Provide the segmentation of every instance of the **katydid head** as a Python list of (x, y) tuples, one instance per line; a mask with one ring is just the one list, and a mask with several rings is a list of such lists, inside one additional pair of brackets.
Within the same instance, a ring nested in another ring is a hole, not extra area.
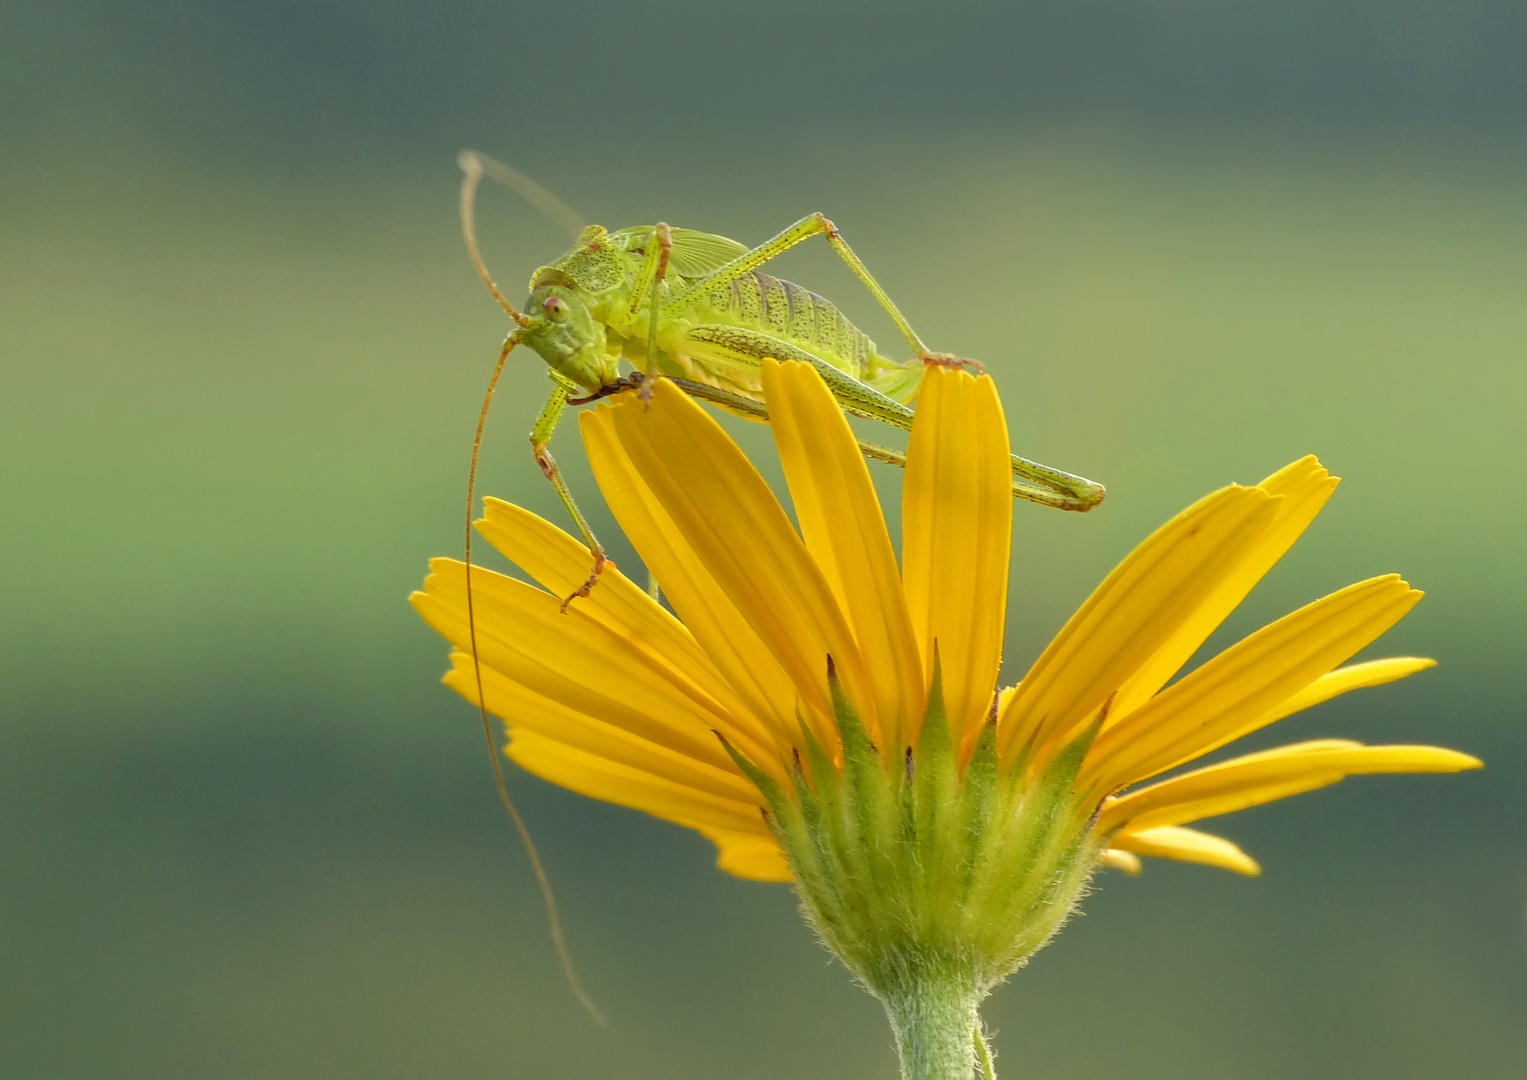
[(606, 349), (605, 326), (594, 318), (586, 290), (607, 290), (624, 281), (625, 267), (621, 253), (611, 245), (607, 231), (598, 225), (583, 226), (573, 249), (554, 266), (538, 268), (531, 282), (532, 291), (524, 312), (517, 310), (502, 294), (480, 255), (475, 232), (474, 211), (476, 190), (485, 173), (493, 175), (560, 220), (576, 219), (576, 215), (538, 185), (516, 171), (472, 151), (463, 151), (458, 160), (464, 172), (460, 203), (463, 234), (474, 266), (492, 295), (518, 325), (510, 342), (527, 345), (543, 357), (554, 371), (593, 393), (616, 378), (616, 362)]
[(613, 364), (606, 348), (605, 326), (594, 318), (587, 300), (575, 286), (557, 283), (540, 285), (532, 291), (527, 302), (528, 322), (518, 332), (519, 340), (534, 350), (558, 373), (592, 392), (614, 378)]

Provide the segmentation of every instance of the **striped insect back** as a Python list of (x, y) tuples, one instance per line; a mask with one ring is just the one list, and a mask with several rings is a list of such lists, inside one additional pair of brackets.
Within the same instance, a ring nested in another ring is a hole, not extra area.
[(713, 291), (707, 299), (715, 314), (734, 324), (770, 334), (817, 355), (855, 378), (864, 379), (870, 371), (872, 357), (877, 356), (875, 343), (854, 325), (827, 299), (792, 282), (755, 270)]

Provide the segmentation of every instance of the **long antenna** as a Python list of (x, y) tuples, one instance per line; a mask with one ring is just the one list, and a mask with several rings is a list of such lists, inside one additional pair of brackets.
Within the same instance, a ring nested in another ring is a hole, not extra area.
[(516, 334), (512, 332), (506, 340), (497, 360), (482, 405), (473, 443), (467, 490), (464, 556), (469, 639), (483, 730), (499, 796), (525, 848), (545, 904), (550, 932), (567, 982), (574, 995), (598, 1025), (606, 1027), (607, 1019), (583, 986), (567, 947), (551, 885), (524, 821), (509, 796), (493, 735), (491, 722), (485, 696), (476, 633), (472, 570), (473, 517), (475, 506), (475, 487), (481, 443), (490, 406), (508, 354), (519, 342)]
[(460, 215), (464, 238), (473, 264), (490, 292), (500, 305), (522, 329), (528, 327), (531, 321), (511, 305), (498, 288), (481, 255), (476, 237), (474, 208), (476, 191), (483, 174), (483, 159), (471, 151), (463, 151), (457, 159), (464, 172), (460, 196)]
[(476, 169), (509, 188), (550, 219), (568, 231), (571, 237), (576, 238), (588, 223), (588, 219), (576, 212), (547, 189), (529, 177), (508, 165), (473, 150), (463, 150), (457, 159), (464, 170)]

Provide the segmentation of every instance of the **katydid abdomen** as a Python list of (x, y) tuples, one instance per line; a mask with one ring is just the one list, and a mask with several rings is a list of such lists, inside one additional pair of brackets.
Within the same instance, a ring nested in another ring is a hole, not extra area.
[[(776, 359), (789, 359), (795, 354), (808, 354), (903, 404), (916, 396), (924, 365), (917, 361), (902, 363), (881, 356), (874, 342), (826, 298), (792, 282), (754, 269), (698, 298), (686, 311), (659, 324), (657, 368), (668, 373), (750, 396), (761, 395), (761, 370), (755, 357), (759, 334), (777, 343)], [(645, 359), (645, 335), (638, 334), (626, 342), (625, 356), (641, 368)], [(749, 354), (745, 357), (726, 347), (730, 338)], [(742, 333), (726, 334), (727, 327)]]

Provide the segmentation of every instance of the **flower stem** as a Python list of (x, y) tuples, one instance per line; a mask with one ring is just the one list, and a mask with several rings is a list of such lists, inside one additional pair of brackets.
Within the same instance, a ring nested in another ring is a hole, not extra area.
[(966, 987), (953, 983), (923, 981), (901, 994), (883, 997), (883, 1001), (894, 1031), (901, 1064), (902, 1080), (974, 1080), (979, 1046), (982, 1070), (990, 1070), (990, 1057), (980, 1033), (978, 1014), (979, 997)]
[(978, 1020), (974, 1033), (974, 1040), (976, 1056), (980, 1066), (982, 1080), (996, 1080), (995, 1068), (993, 1058), (989, 1044)]

